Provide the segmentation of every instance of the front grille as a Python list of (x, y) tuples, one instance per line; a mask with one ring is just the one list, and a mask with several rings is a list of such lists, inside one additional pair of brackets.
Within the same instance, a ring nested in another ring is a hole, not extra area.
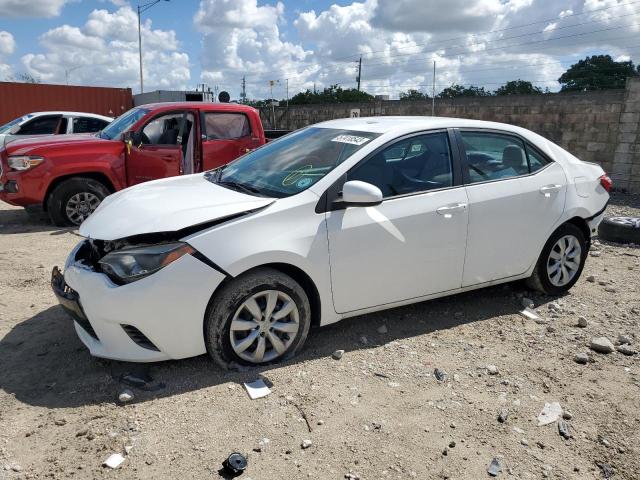
[(140, 330), (133, 326), (129, 325), (121, 325), (123, 329), (132, 340), (139, 346), (146, 349), (156, 351), (160, 351)]

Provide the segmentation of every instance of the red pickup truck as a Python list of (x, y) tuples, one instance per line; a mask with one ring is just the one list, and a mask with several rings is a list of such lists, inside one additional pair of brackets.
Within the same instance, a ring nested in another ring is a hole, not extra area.
[(0, 149), (0, 199), (13, 205), (28, 207), (42, 205), (56, 226), (78, 225), (95, 210), (104, 197), (116, 191), (145, 181), (178, 175), (202, 172), (225, 164), (266, 142), (265, 134), (257, 110), (246, 106), (234, 104), (185, 102), (187, 103), (162, 103), (140, 106), (128, 111), (95, 135), (70, 135), (15, 141)]

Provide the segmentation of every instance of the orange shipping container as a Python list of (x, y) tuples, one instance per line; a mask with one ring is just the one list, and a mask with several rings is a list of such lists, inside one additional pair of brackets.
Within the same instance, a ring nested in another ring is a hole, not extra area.
[(116, 117), (133, 107), (132, 92), (130, 88), (114, 88), (60, 85), (5, 82), (0, 82), (0, 125), (28, 113), (39, 111), (50, 111), (55, 110), (84, 112), (93, 113)]

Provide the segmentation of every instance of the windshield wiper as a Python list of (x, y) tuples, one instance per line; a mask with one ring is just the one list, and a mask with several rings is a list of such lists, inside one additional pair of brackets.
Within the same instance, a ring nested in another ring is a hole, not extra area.
[(260, 190), (252, 186), (228, 180), (224, 180), (222, 181), (217, 181), (216, 184), (232, 189), (259, 196), (264, 196)]

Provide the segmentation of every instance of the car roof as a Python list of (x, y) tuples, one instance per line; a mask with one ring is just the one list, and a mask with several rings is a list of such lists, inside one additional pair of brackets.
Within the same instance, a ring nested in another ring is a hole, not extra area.
[(193, 101), (189, 102), (160, 102), (140, 105), (136, 107), (152, 110), (158, 110), (189, 109), (195, 109), (209, 111), (231, 111), (238, 112), (238, 111), (247, 113), (252, 112), (257, 112), (254, 108), (246, 105), (234, 103), (218, 103), (208, 102)]
[(60, 111), (41, 111), (37, 112), (33, 112), (23, 115), (23, 117), (29, 115), (33, 116), (54, 115), (77, 116), (92, 117), (110, 121), (113, 120), (113, 117), (106, 116), (98, 114), (86, 112), (61, 111)]
[(397, 131), (415, 131), (444, 128), (474, 128), (495, 129), (520, 133), (525, 129), (512, 125), (502, 123), (458, 118), (446, 117), (416, 116), (377, 116), (373, 117), (347, 118), (332, 120), (320, 123), (313, 126), (324, 128), (330, 128), (343, 129), (382, 134)]

